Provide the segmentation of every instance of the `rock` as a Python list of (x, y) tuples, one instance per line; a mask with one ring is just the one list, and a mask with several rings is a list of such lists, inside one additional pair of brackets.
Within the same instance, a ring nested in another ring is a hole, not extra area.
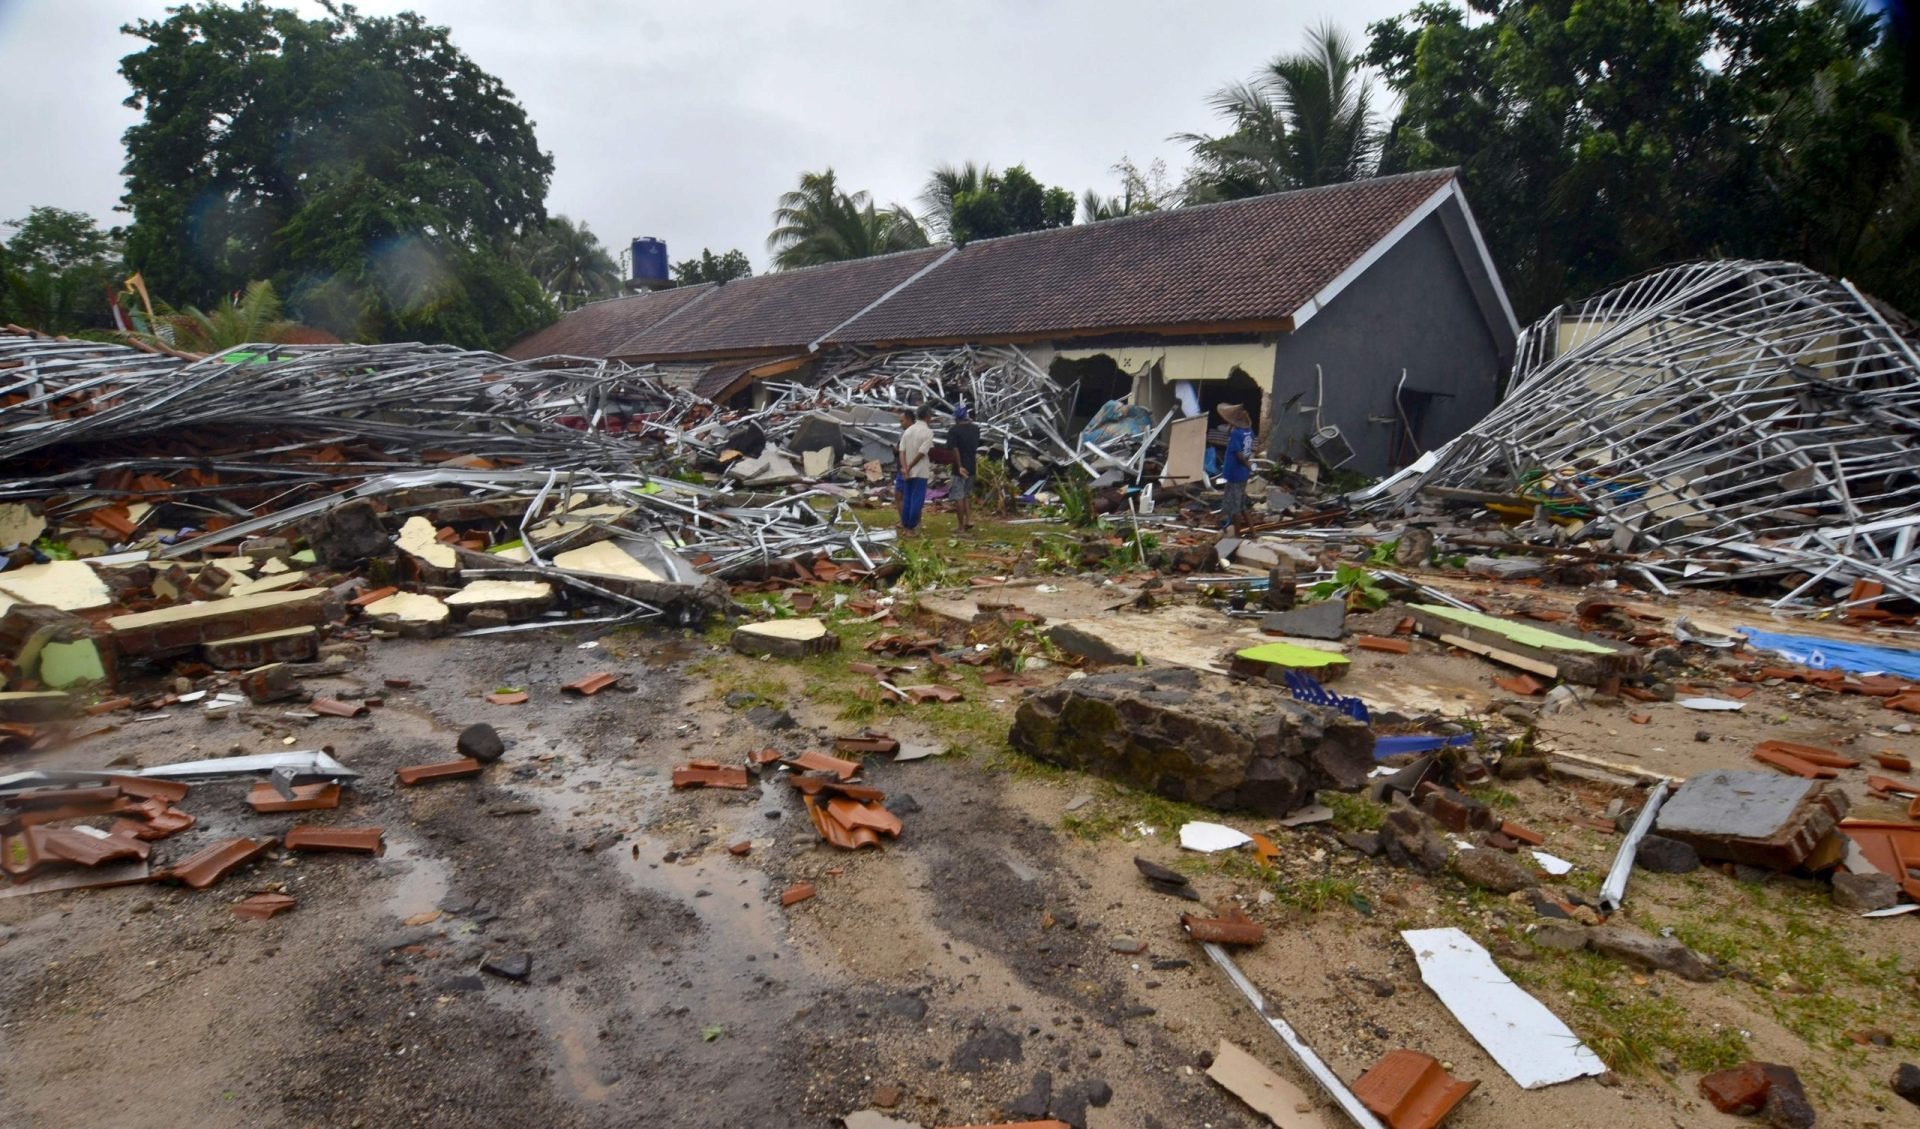
[(362, 498), (331, 507), (301, 522), (299, 528), (320, 564), (334, 568), (345, 568), (367, 559), (392, 557), (394, 545), (381, 522), (379, 513), (371, 500)]
[(494, 763), (501, 759), (505, 751), (504, 742), (493, 727), (486, 723), (475, 723), (462, 730), (457, 739), (457, 750), (462, 757), (468, 757), (483, 763)]
[(1448, 849), (1433, 831), (1431, 821), (1413, 808), (1397, 807), (1387, 815), (1379, 832), (1379, 836), (1385, 855), (1394, 865), (1430, 872), (1439, 872), (1447, 863)]
[(1013, 1100), (1006, 1109), (1010, 1115), (1031, 1120), (1036, 1120), (1046, 1117), (1053, 1100), (1052, 1076), (1050, 1072), (1043, 1071), (1034, 1075), (1031, 1087), (1027, 1093)]
[(1846, 794), (1818, 782), (1767, 772), (1717, 770), (1696, 775), (1685, 782), (1661, 808), (1655, 827), (1662, 835), (1690, 843), (1702, 857), (1786, 872), (1800, 866), (1838, 825), (1850, 806)]
[(1649, 872), (1676, 874), (1689, 873), (1700, 868), (1701, 860), (1693, 846), (1685, 842), (1659, 835), (1648, 834), (1642, 838), (1636, 853), (1634, 865)]
[(1019, 1063), (1024, 1059), (1022, 1040), (1019, 1035), (1003, 1029), (988, 1028), (975, 1032), (955, 1050), (950, 1060), (950, 1067), (957, 1073), (977, 1073), (989, 1066), (998, 1063)]
[(1576, 952), (1587, 948), (1588, 940), (1586, 927), (1565, 922), (1550, 922), (1537, 926), (1529, 936), (1531, 941), (1537, 946), (1563, 952)]
[(1762, 1068), (1769, 1083), (1765, 1102), (1760, 1115), (1775, 1129), (1813, 1129), (1818, 1118), (1806, 1095), (1797, 1073), (1793, 1068), (1778, 1064), (1763, 1064)]
[(1459, 851), (1452, 860), (1452, 869), (1464, 880), (1495, 893), (1508, 894), (1527, 889), (1533, 885), (1532, 877), (1504, 853), (1484, 848)]
[(1162, 893), (1193, 901), (1200, 901), (1198, 893), (1192, 889), (1186, 877), (1168, 868), (1136, 856), (1133, 861), (1137, 869), (1153, 888)]
[(1323, 789), (1352, 791), (1362, 786), (1373, 763), (1371, 729), (1335, 711), (1294, 701), (1281, 690), (1233, 682), (1181, 668), (1144, 668), (1076, 679), (1030, 695), (1018, 710), (1008, 741), (1017, 749), (1041, 759), (1183, 801), (1221, 809), (1241, 808), (1280, 817), (1312, 801), (1312, 792)]
[(1336, 838), (1344, 845), (1368, 857), (1377, 857), (1383, 849), (1380, 833), (1371, 831), (1337, 832)]
[(1920, 1065), (1909, 1063), (1902, 1063), (1896, 1070), (1889, 1083), (1894, 1092), (1907, 1101), (1920, 1106)]
[(755, 704), (760, 701), (759, 695), (741, 691), (735, 691), (725, 694), (723, 701), (727, 708), (737, 710), (746, 708)]
[(785, 658), (803, 658), (839, 649), (840, 639), (819, 618), (797, 618), (741, 625), (733, 634), (730, 645), (737, 651), (752, 656), (768, 655)]
[(898, 817), (902, 817), (920, 812), (922, 808), (911, 794), (905, 793), (899, 793), (889, 798), (884, 804), (885, 810)]
[(1654, 936), (1627, 925), (1609, 924), (1589, 930), (1588, 945), (1595, 951), (1627, 962), (1641, 968), (1668, 971), (1689, 980), (1702, 981), (1712, 978), (1712, 970), (1706, 959), (1676, 939)]
[(790, 714), (785, 711), (766, 705), (757, 705), (748, 710), (745, 715), (748, 721), (769, 731), (779, 731), (792, 728), (797, 724)]
[(492, 608), (476, 608), (467, 612), (464, 621), (465, 627), (472, 630), (488, 629), (507, 626), (516, 621), (507, 610)]
[(1496, 768), (1496, 774), (1499, 779), (1506, 781), (1543, 777), (1546, 773), (1546, 763), (1545, 758), (1521, 756), (1503, 756)]
[(917, 995), (903, 993), (889, 996), (882, 1002), (886, 1010), (914, 1022), (925, 1019), (928, 1009), (925, 999)]
[(526, 952), (490, 955), (481, 963), (481, 970), (494, 975), (519, 982), (525, 982), (530, 978), (532, 965), (531, 954)]
[(1095, 1079), (1082, 1084), (1082, 1088), (1087, 1096), (1088, 1105), (1098, 1108), (1105, 1107), (1111, 1100), (1113, 1096), (1113, 1089), (1105, 1080)]
[(1750, 1061), (1737, 1067), (1712, 1073), (1702, 1077), (1698, 1085), (1699, 1093), (1713, 1104), (1720, 1112), (1738, 1116), (1748, 1116), (1759, 1111), (1766, 1102), (1769, 1083), (1762, 1064)]
[(1266, 616), (1261, 623), (1261, 630), (1268, 634), (1337, 641), (1345, 636), (1344, 622), (1346, 611), (1344, 602), (1336, 599), (1324, 599), (1293, 610), (1275, 612)]
[(1147, 943), (1131, 937), (1116, 937), (1109, 941), (1109, 948), (1114, 952), (1126, 955), (1135, 955), (1147, 951)]
[(1832, 877), (1832, 903), (1843, 909), (1859, 912), (1867, 912), (1889, 907), (1899, 902), (1901, 890), (1897, 882), (1890, 876), (1881, 873), (1857, 874), (1837, 870)]

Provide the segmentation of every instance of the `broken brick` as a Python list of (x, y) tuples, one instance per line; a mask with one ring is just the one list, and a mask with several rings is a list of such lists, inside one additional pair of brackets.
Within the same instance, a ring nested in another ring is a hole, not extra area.
[(714, 762), (704, 761), (695, 761), (672, 769), (672, 786), (677, 789), (695, 787), (712, 787), (743, 790), (750, 786), (747, 770), (741, 766), (722, 766)]
[(1749, 1061), (1737, 1067), (1712, 1073), (1702, 1077), (1699, 1083), (1699, 1092), (1721, 1112), (1737, 1116), (1748, 1116), (1758, 1112), (1765, 1103), (1769, 1087), (1769, 1081), (1760, 1063)]
[(254, 895), (234, 904), (231, 910), (235, 916), (248, 920), (265, 921), (279, 913), (294, 908), (297, 903), (295, 899), (285, 894), (268, 892)]
[(1354, 645), (1360, 649), (1375, 652), (1402, 655), (1410, 654), (1411, 645), (1409, 640), (1367, 635), (1359, 635), (1354, 640)]
[(1547, 687), (1545, 683), (1527, 673), (1510, 676), (1497, 676), (1493, 678), (1494, 685), (1520, 696), (1536, 696), (1544, 693)]
[(384, 853), (383, 828), (345, 828), (300, 826), (290, 829), (282, 839), (288, 850), (363, 853), (377, 856)]
[(409, 787), (424, 783), (479, 775), (485, 766), (475, 758), (467, 757), (450, 761), (396, 768), (397, 781), (403, 786)]
[(781, 892), (780, 899), (782, 907), (789, 907), (814, 897), (817, 893), (817, 888), (813, 883), (804, 881), (793, 884)]
[(1207, 918), (1192, 914), (1184, 914), (1179, 918), (1183, 929), (1195, 940), (1201, 942), (1240, 945), (1252, 945), (1260, 943), (1264, 938), (1265, 928), (1236, 908), (1230, 908), (1218, 917)]

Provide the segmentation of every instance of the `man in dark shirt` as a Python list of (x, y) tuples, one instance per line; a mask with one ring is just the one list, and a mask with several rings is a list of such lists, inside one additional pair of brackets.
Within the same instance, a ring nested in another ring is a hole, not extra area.
[(956, 504), (958, 532), (965, 533), (971, 530), (971, 500), (978, 463), (978, 454), (981, 436), (979, 426), (969, 418), (968, 410), (963, 404), (954, 408), (954, 423), (947, 434), (947, 443), (956, 454), (955, 472), (950, 484), (949, 496)]

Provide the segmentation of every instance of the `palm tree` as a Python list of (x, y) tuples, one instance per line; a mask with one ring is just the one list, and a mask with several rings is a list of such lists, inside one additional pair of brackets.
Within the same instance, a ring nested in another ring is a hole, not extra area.
[(865, 190), (849, 194), (840, 190), (832, 168), (817, 173), (802, 172), (798, 188), (782, 195), (773, 214), (775, 226), (767, 241), (775, 270), (785, 270), (928, 246), (927, 234), (912, 212), (897, 204), (883, 210), (876, 207)]
[(553, 215), (542, 225), (532, 228), (509, 244), (506, 252), (509, 259), (533, 276), (562, 307), (577, 306), (592, 298), (619, 294), (622, 284), (618, 266), (584, 221), (577, 222), (561, 215)]
[(303, 326), (282, 316), (282, 303), (270, 281), (250, 282), (242, 296), (229, 295), (206, 312), (191, 306), (175, 312), (163, 304), (150, 325), (142, 311), (133, 313), (136, 328), (126, 335), (137, 340), (189, 353), (213, 354), (238, 345), (285, 343), (302, 332)]
[(1344, 32), (1329, 24), (1310, 31), (1304, 51), (1274, 58), (1252, 81), (1231, 84), (1212, 96), (1211, 104), (1234, 128), (1220, 137), (1197, 134), (1176, 135), (1190, 144), (1198, 165), (1197, 176), (1202, 197), (1227, 199), (1361, 179), (1374, 174), (1381, 140), (1372, 106), (1372, 86), (1360, 72), (1361, 61)]
[(944, 242), (952, 237), (952, 219), (956, 197), (965, 192), (978, 192), (994, 174), (990, 164), (976, 165), (970, 161), (960, 165), (942, 164), (933, 170), (919, 200), (926, 208), (925, 217), (927, 226), (935, 237)]

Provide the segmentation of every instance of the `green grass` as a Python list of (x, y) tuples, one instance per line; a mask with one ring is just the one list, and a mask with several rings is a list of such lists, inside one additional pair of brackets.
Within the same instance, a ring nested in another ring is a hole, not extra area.
[(1704, 1073), (1731, 1067), (1751, 1056), (1746, 1040), (1737, 1029), (1704, 1024), (1681, 1001), (1634, 984), (1632, 969), (1599, 954), (1583, 952), (1567, 954), (1546, 953), (1536, 962), (1508, 962), (1504, 966), (1518, 983), (1534, 991), (1573, 1026), (1584, 1042), (1614, 1071), (1648, 1076), (1675, 1072)]
[(1376, 830), (1383, 824), (1387, 810), (1384, 806), (1373, 802), (1363, 795), (1327, 790), (1318, 793), (1318, 800), (1333, 811), (1333, 825), (1343, 831), (1363, 831)]

